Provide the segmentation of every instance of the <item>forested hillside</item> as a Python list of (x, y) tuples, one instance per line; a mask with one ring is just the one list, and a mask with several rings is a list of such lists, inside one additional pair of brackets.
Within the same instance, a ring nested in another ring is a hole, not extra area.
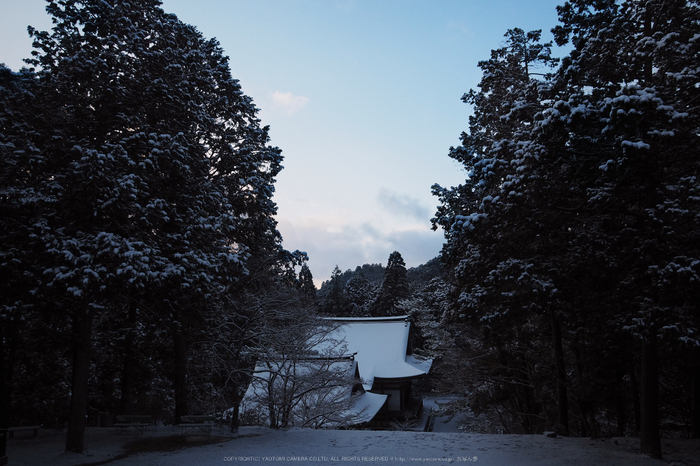
[[(395, 251), (389, 258), (386, 268), (379, 264), (366, 264), (343, 272), (336, 266), (329, 280), (323, 282), (318, 294), (320, 309), (324, 314), (342, 316), (371, 316), (394, 315), (405, 313), (407, 309), (397, 305), (401, 301), (408, 300), (422, 293), (434, 279), (443, 279), (446, 271), (439, 258), (435, 258), (421, 265), (407, 269), (399, 252)], [(384, 303), (378, 301), (381, 295)]]

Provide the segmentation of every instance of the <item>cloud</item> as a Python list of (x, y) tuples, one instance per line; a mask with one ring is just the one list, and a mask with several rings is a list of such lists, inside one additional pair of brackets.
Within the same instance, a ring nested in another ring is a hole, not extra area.
[(290, 92), (275, 91), (272, 96), (273, 105), (288, 115), (292, 115), (298, 112), (308, 104), (309, 100), (307, 97), (294, 95)]
[(391, 213), (409, 217), (418, 220), (424, 221), (430, 218), (430, 213), (429, 209), (422, 205), (418, 199), (413, 197), (399, 194), (382, 188), (377, 196), (377, 200), (384, 209)]
[(329, 279), (333, 269), (337, 264), (342, 271), (369, 263), (380, 263), (385, 265), (390, 254), (394, 251), (399, 251), (409, 267), (414, 267), (424, 263), (438, 255), (444, 241), (443, 233), (432, 231), (427, 224), (381, 230), (369, 222), (354, 224), (337, 219), (307, 217), (305, 218), (278, 218), (278, 227), (283, 236), (283, 248), (290, 250), (303, 250), (309, 255), (309, 263), (316, 285), (320, 287), (321, 283)]
[(470, 38), (474, 36), (472, 29), (463, 21), (449, 21), (447, 25), (447, 29), (451, 31), (455, 31), (466, 36)]

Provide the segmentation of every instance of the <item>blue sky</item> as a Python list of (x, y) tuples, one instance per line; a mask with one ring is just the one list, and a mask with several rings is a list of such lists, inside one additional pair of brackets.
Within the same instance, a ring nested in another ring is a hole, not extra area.
[[(328, 279), (336, 264), (344, 271), (366, 263), (386, 263), (390, 253), (398, 250), (410, 268), (437, 256), (443, 242), (442, 232), (429, 229), (438, 202), (429, 191), (433, 183), (451, 187), (463, 181), (465, 174), (447, 155), (450, 146), (459, 144), (459, 134), (467, 128), (470, 109), (459, 98), (480, 81), (478, 61), (489, 58), (490, 50), (502, 45), (507, 28), (543, 29), (543, 40), (552, 40), (550, 29), (556, 25), (556, 7), (561, 0), (163, 0), (163, 9), (196, 26), (207, 38), (216, 37), (231, 60), (232, 73), (259, 108), (263, 123), (270, 126), (271, 144), (281, 147), (286, 160), (276, 185), (277, 218), (286, 249), (307, 251), (310, 258), (309, 265), (317, 283)], [(44, 0), (0, 0), (0, 61), (17, 70), (32, 50), (25, 28), (50, 29), (51, 23), (44, 10)]]

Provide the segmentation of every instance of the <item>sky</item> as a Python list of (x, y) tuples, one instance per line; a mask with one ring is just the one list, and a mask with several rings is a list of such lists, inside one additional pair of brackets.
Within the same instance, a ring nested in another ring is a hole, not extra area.
[[(408, 267), (415, 267), (437, 256), (445, 239), (441, 231), (432, 231), (430, 222), (440, 201), (431, 194), (431, 185), (457, 186), (467, 175), (448, 155), (449, 148), (460, 144), (459, 135), (468, 129), (469, 106), (460, 101), (462, 94), (477, 86), (481, 76), (477, 63), (488, 58), (491, 50), (502, 46), (507, 29), (543, 30), (543, 41), (552, 40), (551, 28), (557, 24), (556, 7), (562, 0), (163, 0), (163, 9), (199, 29), (206, 38), (217, 37), (244, 92), (253, 98), (263, 124), (270, 127), (271, 144), (282, 149), (285, 160), (275, 186), (276, 217), (285, 249), (306, 251), (316, 285), (329, 278), (336, 264), (342, 271), (368, 263), (385, 265), (392, 251), (400, 252)], [(31, 42), (26, 31), (28, 24), (42, 31), (52, 27), (43, 0), (0, 0), (0, 61), (17, 71), (31, 52)]]

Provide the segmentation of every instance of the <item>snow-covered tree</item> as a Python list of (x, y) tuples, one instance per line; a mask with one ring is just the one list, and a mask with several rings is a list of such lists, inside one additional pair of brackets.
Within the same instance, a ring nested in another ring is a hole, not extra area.
[(618, 328), (634, 336), (640, 343), (641, 385), (641, 450), (656, 457), (661, 457), (659, 426), (659, 339), (693, 347), (697, 345), (697, 307), (688, 304), (696, 299), (693, 284), (698, 278), (699, 240), (698, 235), (698, 171), (695, 155), (700, 125), (699, 104), (697, 100), (700, 20), (700, 3), (682, 0), (667, 2), (568, 2), (559, 10), (563, 25), (555, 30), (559, 43), (571, 40), (575, 48), (560, 72), (567, 99), (561, 101), (562, 117), (570, 126), (567, 150), (579, 153), (597, 168), (588, 187), (587, 208), (596, 213), (587, 226), (587, 236), (597, 240), (596, 252), (605, 256), (615, 269), (617, 282), (611, 296), (618, 310), (608, 317)]
[(376, 291), (360, 268), (358, 267), (353, 276), (349, 279), (344, 288), (344, 294), (348, 303), (349, 311), (348, 315), (355, 317), (365, 317), (370, 315), (370, 308), (373, 302)]
[(347, 307), (347, 303), (343, 294), (344, 286), (341, 281), (342, 273), (336, 264), (328, 283), (322, 288), (324, 292), (320, 296), (321, 306), (321, 310), (324, 314), (332, 316), (342, 316), (346, 314)]
[(299, 288), (304, 304), (315, 308), (318, 304), (317, 294), (317, 290), (313, 280), (313, 276), (307, 264), (305, 262), (301, 267), (298, 278)]
[(385, 271), (384, 279), (371, 309), (374, 316), (386, 316), (397, 315), (398, 311), (398, 303), (409, 296), (409, 291), (405, 263), (401, 255), (397, 250), (390, 254)]
[[(2, 144), (17, 159), (13, 171), (31, 174), (31, 197), (7, 191), (15, 208), (25, 202), (27, 211), (39, 211), (37, 220), (27, 216), (11, 231), (36, 230), (22, 250), (31, 252), (33, 265), (40, 265), (40, 275), (30, 286), (47, 285), (36, 300), (51, 298), (55, 312), (65, 314), (72, 328), (73, 370), (71, 413), (66, 449), (82, 452), (94, 323), (113, 313), (128, 309), (130, 300), (157, 316), (158, 324), (169, 335), (175, 358), (176, 418), (186, 410), (187, 329), (206, 326), (207, 313), (222, 306), (212, 305), (245, 275), (247, 258), (279, 251), (281, 239), (274, 220), (273, 182), (282, 165), (280, 150), (269, 146), (267, 128), (260, 125), (256, 108), (230, 74), (228, 60), (215, 40), (207, 40), (194, 28), (161, 11), (158, 0), (136, 2), (67, 0), (48, 1), (47, 10), (56, 24), (50, 33), (30, 30), (34, 38), (34, 58), (28, 62), (37, 69), (30, 98), (26, 96), (25, 117), (27, 141), (22, 146)], [(5, 300), (5, 309), (14, 306)]]
[(299, 290), (282, 286), (272, 290), (259, 301), (260, 310), (257, 314), (261, 322), (248, 348), (257, 360), (254, 370), (250, 370), (250, 381), (241, 410), (242, 417), (249, 422), (264, 424), (272, 428), (305, 427), (317, 428), (324, 426), (342, 427), (351, 424), (356, 413), (351, 410), (353, 399), (353, 389), (361, 386), (355, 372), (356, 366), (353, 360), (347, 356), (344, 341), (335, 339), (337, 325), (327, 320), (320, 319), (316, 313), (303, 305), (298, 298)]
[[(559, 276), (557, 258), (562, 246), (554, 234), (562, 230), (561, 217), (555, 206), (564, 199), (549, 198), (562, 184), (555, 181), (558, 168), (545, 146), (533, 136), (536, 121), (545, 109), (545, 101), (552, 87), (548, 80), (556, 60), (551, 57), (551, 44), (540, 43), (540, 31), (525, 32), (519, 29), (506, 32), (506, 46), (493, 51), (490, 59), (478, 63), (484, 73), (478, 91), (471, 90), (462, 100), (474, 106), (469, 133), (462, 133), (462, 145), (450, 150), (450, 157), (464, 164), (469, 173), (464, 185), (448, 190), (436, 186), (432, 189), (442, 202), (433, 225), (445, 227), (447, 242), (442, 253), (455, 270), (457, 302), (452, 318), (464, 317), (481, 326), (487, 341), (501, 352), (519, 352), (515, 348), (530, 332), (551, 332), (558, 397), (559, 419), (551, 424), (559, 424), (564, 432), (568, 432), (568, 398), (562, 349), (557, 280)], [(525, 373), (519, 366), (527, 361), (521, 357), (513, 357), (509, 369), (512, 374), (511, 401), (522, 405), (523, 425), (526, 430), (537, 429), (531, 422), (540, 412), (544, 403), (526, 401), (533, 399), (530, 381), (519, 376)]]
[[(446, 229), (445, 255), (454, 269), (454, 317), (469, 317), (485, 331), (484, 341), (512, 356), (499, 362), (526, 361), (521, 373), (541, 367), (536, 346), (545, 334), (551, 337), (559, 413), (562, 422), (565, 389), (575, 393), (577, 409), (573, 410), (582, 435), (597, 431), (596, 412), (617, 410), (618, 432), (624, 431), (629, 396), (639, 408), (642, 452), (659, 457), (659, 375), (668, 370), (659, 365), (659, 357), (675, 357), (677, 349), (697, 347), (696, 287), (698, 256), (697, 166), (692, 148), (698, 144), (697, 60), (700, 7), (696, 1), (650, 2), (570, 1), (558, 9), (562, 24), (553, 31), (560, 45), (570, 40), (574, 48), (553, 77), (533, 79), (523, 47), (516, 44), (528, 36), (509, 31), (507, 47), (479, 65), (485, 70), (480, 92), (467, 93), (464, 100), (476, 107), (468, 133), (450, 155), (466, 165), (470, 175), (464, 185), (450, 190), (434, 187), (442, 202), (434, 223)], [(530, 371), (527, 379), (532, 395), (545, 396), (547, 380)], [(675, 367), (690, 367), (689, 379), (698, 380), (697, 366), (670, 359)], [(565, 360), (572, 360), (575, 371), (566, 370)]]

